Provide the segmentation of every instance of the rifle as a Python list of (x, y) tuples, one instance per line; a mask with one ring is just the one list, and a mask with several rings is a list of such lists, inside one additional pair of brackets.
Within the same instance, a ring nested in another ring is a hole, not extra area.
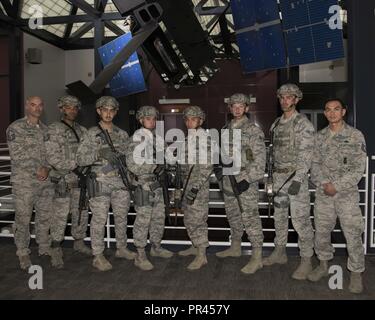
[[(174, 210), (176, 214), (176, 225), (177, 223), (177, 214), (183, 212), (182, 207), (183, 200), (184, 200), (187, 189), (193, 170), (196, 167), (193, 164), (188, 173), (186, 180), (184, 184), (182, 182), (180, 170), (181, 170), (179, 164), (177, 168), (176, 166), (176, 170), (177, 184), (175, 180), (175, 198), (174, 196), (175, 205)], [(190, 192), (195, 195), (193, 199), (189, 198), (185, 199), (187, 205), (193, 205), (199, 192), (206, 182), (209, 181), (212, 171), (211, 171), (205, 180), (199, 185), (194, 186), (194, 188), (191, 188), (189, 192)], [(183, 185), (183, 189), (181, 193), (181, 189), (182, 185)]]
[(175, 189), (173, 195), (173, 199), (174, 205), (171, 209), (171, 212), (175, 214), (175, 225), (177, 225), (177, 222), (178, 214), (183, 212), (182, 207), (183, 200), (185, 196), (186, 190), (193, 170), (195, 166), (193, 165), (190, 169), (188, 175), (186, 179), (185, 184), (183, 182), (181, 170), (181, 166), (180, 166), (177, 161), (174, 169), (175, 173), (174, 185)]
[(268, 200), (268, 216), (270, 219), (271, 215), (271, 206), (273, 202), (273, 196), (274, 198), (273, 189), (273, 146), (271, 143), (269, 146), (267, 158), (267, 178), (265, 184), (265, 189)]
[(242, 203), (240, 197), (241, 192), (239, 191), (237, 182), (234, 176), (235, 175), (229, 175), (228, 177), (235, 197), (238, 203), (239, 208), (241, 213), (245, 212), (244, 211), (242, 205)]
[(87, 178), (91, 172), (91, 166), (86, 166), (84, 167), (79, 167), (73, 170), (73, 172), (77, 175), (79, 179), (78, 182), (78, 186), (80, 189), (79, 201), (78, 214), (78, 225), (82, 224), (81, 223), (82, 210), (88, 210), (88, 199), (89, 201), (87, 194)]
[[(244, 212), (240, 196), (241, 193), (249, 188), (250, 184), (250, 183), (245, 180), (244, 180), (239, 183), (238, 184), (234, 176), (235, 175), (228, 175), (228, 178), (234, 195), (236, 199), (241, 213), (243, 213)], [(223, 168), (226, 167), (230, 167), (230, 164), (228, 165), (223, 164), (221, 154), (219, 154), (219, 164), (214, 165), (214, 167), (213, 171), (218, 181), (221, 190), (224, 191), (223, 189), (223, 185), (222, 181), (223, 177)], [(226, 129), (229, 127), (229, 123), (226, 123), (222, 129)], [(221, 148), (221, 140), (220, 138), (219, 145)], [(240, 189), (244, 191), (241, 192)]]
[(165, 208), (165, 213), (168, 219), (169, 226), (170, 224), (171, 226), (170, 207), (170, 203), (169, 192), (168, 188), (169, 184), (168, 174), (166, 171), (166, 166), (165, 164), (163, 165), (158, 165), (154, 172), (156, 175), (158, 181), (162, 188)]
[[(243, 213), (244, 212), (242, 204), (240, 197), (241, 194), (249, 188), (250, 184), (250, 183), (245, 180), (240, 181), (242, 182), (237, 183), (237, 182), (234, 175), (228, 175), (228, 178), (234, 195), (236, 199), (241, 213)], [(222, 184), (223, 174), (223, 169), (224, 167), (228, 167), (230, 165), (224, 165), (222, 162), (221, 156), (219, 156), (219, 164), (214, 165), (214, 170), (213, 170), (217, 179), (219, 183), (220, 188), (223, 190)]]
[(124, 185), (127, 189), (129, 191), (130, 197), (134, 204), (135, 204), (135, 198), (133, 193), (135, 189), (133, 185), (130, 182), (128, 176), (128, 170), (127, 168), (125, 156), (119, 153), (114, 146), (111, 138), (109, 134), (108, 130), (104, 130), (99, 124), (100, 131), (101, 130), (105, 140), (111, 149), (111, 151), (115, 154), (116, 158), (116, 165), (118, 169), (119, 173)]
[(175, 189), (173, 196), (174, 200), (173, 199), (174, 205), (174, 206), (172, 210), (175, 214), (175, 225), (177, 225), (177, 218), (179, 213), (182, 213), (182, 202), (183, 194), (186, 192), (182, 191), (183, 187), (183, 183), (182, 179), (181, 168), (180, 164), (176, 161), (175, 172), (175, 179), (174, 183)]
[[(243, 213), (244, 212), (242, 204), (240, 197), (241, 193), (240, 189), (248, 189), (250, 183), (244, 180), (239, 183), (237, 183), (237, 182), (234, 175), (228, 175), (228, 178), (234, 195), (236, 199), (241, 213)], [(223, 190), (222, 183), (223, 176), (222, 172), (223, 168), (225, 165), (222, 164), (221, 157), (220, 158), (220, 164), (214, 166), (214, 172), (217, 179), (222, 190)]]
[[(79, 203), (78, 212), (78, 225), (82, 224), (81, 223), (81, 219), (82, 211), (84, 210), (88, 210), (87, 184), (87, 180), (89, 175), (91, 172), (91, 166), (87, 166), (83, 167), (78, 167), (73, 170), (73, 171), (78, 177), (79, 178), (78, 185), (80, 189)], [(80, 138), (77, 132), (74, 128), (73, 126), (72, 126), (64, 120), (61, 120), (61, 124), (62, 123), (70, 129), (73, 133), (78, 143), (80, 143)]]
[(273, 205), (273, 199), (276, 194), (274, 194), (273, 185), (273, 178), (274, 156), (273, 151), (274, 135), (274, 131), (278, 125), (280, 121), (281, 117), (275, 124), (275, 125), (272, 129), (271, 127), (270, 136), (270, 143), (268, 148), (267, 161), (267, 179), (265, 183), (265, 187), (266, 193), (268, 200), (268, 216), (270, 219), (271, 215), (271, 205)]
[(274, 158), (273, 151), (274, 131), (279, 124), (281, 117), (275, 124), (275, 126), (271, 129), (270, 136), (270, 141), (267, 160), (267, 174), (268, 176), (265, 184), (265, 188), (268, 199), (268, 216), (270, 219), (271, 213), (271, 204), (273, 204), (273, 201), (274, 197), (278, 195), (278, 194), (285, 185), (295, 176), (296, 172), (296, 171), (292, 172), (292, 173), (283, 183), (276, 192), (274, 192), (273, 187), (273, 176)]

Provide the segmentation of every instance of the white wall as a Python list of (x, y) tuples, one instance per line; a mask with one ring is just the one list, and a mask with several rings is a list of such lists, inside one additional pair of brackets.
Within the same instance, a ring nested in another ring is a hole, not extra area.
[(341, 60), (319, 62), (311, 64), (301, 65), (300, 68), (300, 82), (304, 83), (319, 82), (346, 82), (348, 78), (347, 70), (347, 66), (346, 59), (339, 59)]
[(94, 49), (84, 50), (79, 50), (65, 51), (49, 44), (25, 33), (24, 34), (24, 58), (28, 48), (37, 48), (42, 50), (42, 64), (36, 65), (28, 63), (25, 58), (24, 69), (24, 89), (25, 97), (37, 95), (43, 97), (45, 104), (45, 109), (42, 119), (45, 123), (49, 124), (60, 119), (60, 113), (56, 106), (57, 99), (66, 93), (66, 85), (75, 81), (82, 80), (86, 85), (90, 85), (94, 79)]
[(24, 92), (25, 98), (29, 96), (40, 96), (44, 99), (45, 107), (44, 114), (42, 120), (48, 124), (59, 119), (59, 111), (56, 106), (57, 99), (62, 95), (65, 94), (65, 52), (58, 48), (40, 40), (39, 39), (24, 33), (24, 53), (26, 53), (28, 48), (38, 48), (42, 50), (42, 64), (34, 65), (28, 63), (25, 59), (24, 66)]
[(65, 84), (67, 84), (81, 80), (88, 86), (93, 82), (94, 78), (94, 49), (88, 49), (86, 50), (74, 50), (65, 52)]
[[(300, 68), (300, 82), (306, 83), (323, 82), (344, 82), (348, 81), (348, 71), (347, 58), (344, 58), (333, 61), (326, 61), (309, 64), (301, 65)], [(345, 40), (344, 42), (345, 56), (347, 57), (347, 45)]]

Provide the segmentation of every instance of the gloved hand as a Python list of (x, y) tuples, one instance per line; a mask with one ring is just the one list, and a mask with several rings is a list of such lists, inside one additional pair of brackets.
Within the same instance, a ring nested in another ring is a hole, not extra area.
[(87, 181), (86, 182), (88, 174), (91, 172), (91, 167), (89, 166), (79, 166), (72, 170), (72, 171), (78, 178), (78, 184), (79, 188), (81, 188), (86, 185)]
[(301, 185), (301, 182), (300, 182), (293, 180), (291, 184), (288, 189), (288, 194), (291, 195), (297, 195), (299, 193)]
[(83, 169), (84, 167), (77, 166), (76, 168), (71, 171), (75, 174), (77, 175), (75, 176), (81, 177), (83, 174)]
[(117, 155), (108, 147), (109, 148), (104, 148), (99, 150), (99, 158), (106, 159), (112, 166), (116, 166), (117, 162)]
[(220, 181), (223, 179), (223, 171), (222, 167), (218, 166), (214, 166), (213, 171), (215, 175), (217, 180)]
[(196, 188), (192, 188), (186, 195), (187, 204), (192, 205), (193, 205), (196, 198), (199, 190)]

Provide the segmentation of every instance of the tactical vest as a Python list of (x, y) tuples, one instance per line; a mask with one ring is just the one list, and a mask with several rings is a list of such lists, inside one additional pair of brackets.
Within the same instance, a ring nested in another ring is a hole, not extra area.
[[(68, 128), (67, 127), (64, 133), (64, 139), (66, 143), (64, 144), (65, 154), (66, 159), (75, 159), (79, 144), (79, 142), (73, 132), (73, 131)], [(76, 131), (80, 139), (82, 139), (83, 133), (80, 127), (78, 126), (73, 127)]]
[[(94, 164), (92, 169), (96, 174), (110, 176), (118, 176), (118, 169), (113, 167), (106, 159), (99, 158)], [(109, 135), (116, 150), (120, 150), (120, 146), (124, 143), (121, 132), (117, 127), (113, 127), (113, 131), (109, 133)], [(98, 147), (97, 146), (98, 153), (102, 149), (110, 148), (108, 144), (107, 144), (103, 135), (98, 128), (98, 132), (96, 135), (95, 141)]]
[(250, 143), (251, 137), (248, 131), (246, 130), (249, 125), (249, 121), (248, 119), (245, 121), (238, 127), (233, 128), (233, 123), (231, 123), (228, 127), (230, 133), (229, 136), (229, 144), (230, 156), (233, 156), (233, 147), (234, 143), (233, 138), (233, 129), (237, 129), (241, 130), (241, 170), (245, 168), (247, 164), (254, 161), (254, 157), (253, 152), (250, 146)]
[(281, 169), (288, 168), (296, 168), (296, 155), (295, 136), (295, 126), (304, 116), (298, 113), (294, 120), (292, 120), (285, 123), (278, 122), (280, 123), (277, 126), (274, 131), (274, 150), (275, 168)]

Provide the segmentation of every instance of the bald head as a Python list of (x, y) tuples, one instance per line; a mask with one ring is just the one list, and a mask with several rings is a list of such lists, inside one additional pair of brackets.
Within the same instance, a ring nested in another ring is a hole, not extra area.
[(41, 97), (37, 96), (31, 96), (26, 99), (25, 108), (25, 113), (28, 118), (30, 118), (39, 119), (41, 116), (43, 111), (44, 105), (44, 103)]

